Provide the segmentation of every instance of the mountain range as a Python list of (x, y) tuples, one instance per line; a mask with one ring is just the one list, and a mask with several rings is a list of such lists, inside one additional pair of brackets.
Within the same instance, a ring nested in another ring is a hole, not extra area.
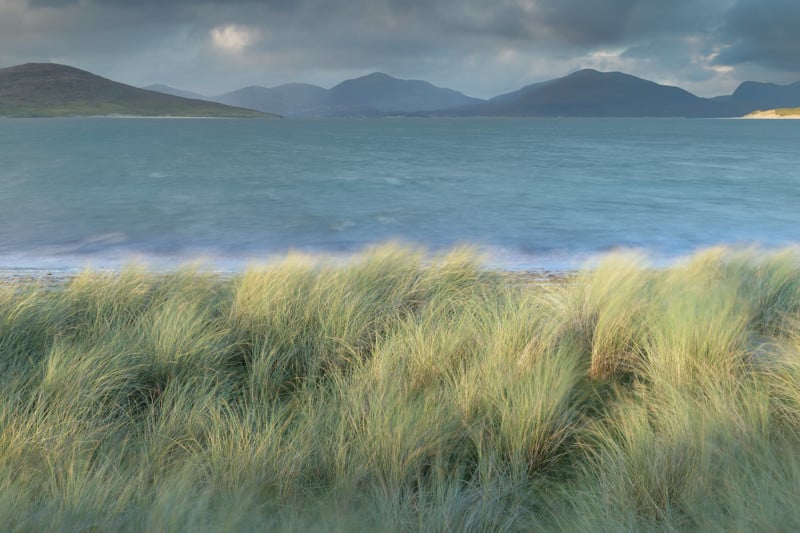
[(252, 86), (218, 96), (210, 100), (236, 106), (272, 112), (287, 116), (383, 116), (393, 114), (404, 114), (425, 113), (475, 104), (483, 102), (451, 89), (437, 87), (425, 81), (399, 79), (377, 72), (362, 77), (345, 81), (328, 90), (314, 85), (293, 83), (270, 88)]
[[(397, 79), (380, 72), (345, 81), (328, 90), (318, 86), (294, 83), (270, 88), (254, 86), (208, 98), (212, 101), (294, 117), (415, 115), (440, 116), (646, 117), (739, 117), (756, 110), (800, 106), (800, 82), (789, 85), (780, 85), (748, 81), (741, 84), (733, 94), (711, 98), (699, 97), (681, 88), (659, 84), (627, 74), (584, 69), (560, 78), (535, 84), (486, 100), (472, 98), (454, 90), (437, 87), (425, 81)], [(175, 94), (180, 90), (167, 88)]]
[(191, 116), (252, 116), (321, 117), (429, 116), (616, 117), (738, 117), (757, 110), (800, 106), (800, 82), (784, 85), (748, 81), (743, 83), (730, 95), (708, 98), (699, 97), (681, 88), (663, 85), (620, 72), (600, 72), (587, 68), (560, 78), (535, 84), (486, 100), (469, 97), (455, 90), (435, 86), (425, 81), (397, 79), (381, 72), (344, 81), (330, 89), (308, 84), (293, 83), (272, 87), (251, 86), (217, 96), (207, 96), (162, 85), (153, 85), (139, 89), (112, 81), (72, 67), (53, 64), (27, 64), (0, 70), (0, 116), (48, 116), (113, 114)]
[(113, 81), (73, 67), (48, 63), (30, 63), (0, 70), (0, 116), (25, 117), (48, 117), (104, 115), (204, 117), (261, 118), (273, 116), (254, 110), (233, 107), (205, 100), (183, 98), (154, 91), (141, 89)]

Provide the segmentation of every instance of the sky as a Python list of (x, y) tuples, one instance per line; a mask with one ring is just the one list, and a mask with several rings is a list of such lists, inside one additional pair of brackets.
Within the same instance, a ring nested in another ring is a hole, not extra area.
[(343, 80), (378, 71), (402, 78), (425, 80), (478, 97), (489, 97), (585, 68), (621, 71), (666, 84), (678, 85), (701, 96), (729, 95), (742, 80), (788, 83), (800, 81), (800, 0), (222, 0), (0, 0), (0, 67), (29, 62), (54, 62), (72, 65), (115, 80), (139, 86), (162, 83), (212, 96), (249, 85), (273, 86), (288, 82), (305, 82), (329, 87)]

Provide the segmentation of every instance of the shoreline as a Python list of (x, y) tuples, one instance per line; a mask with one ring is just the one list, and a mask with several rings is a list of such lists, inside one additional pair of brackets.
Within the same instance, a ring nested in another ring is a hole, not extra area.
[[(38, 285), (50, 288), (62, 287), (67, 285), (86, 271), (84, 270), (68, 272), (48, 270), (37, 270), (11, 271), (0, 269), (0, 289), (7, 287), (18, 287)], [(541, 269), (519, 270), (483, 269), (484, 272), (498, 274), (508, 279), (511, 284), (532, 285), (551, 285), (563, 283), (573, 278), (578, 274), (579, 270), (551, 270)], [(229, 281), (242, 275), (247, 271), (226, 272), (209, 270), (200, 272), (213, 276), (219, 281)], [(94, 275), (104, 275), (119, 276), (123, 270), (99, 269), (89, 271)], [(169, 276), (179, 270), (170, 270), (168, 271), (145, 271), (148, 275), (157, 276)]]
[(34, 119), (38, 120), (45, 119), (67, 120), (74, 119), (131, 119), (162, 120), (243, 120), (283, 118), (278, 116), (274, 117), (237, 117), (233, 116), (229, 117), (221, 116), (166, 116), (134, 115), (75, 115), (73, 116), (0, 116), (0, 120), (5, 120)]
[[(356, 267), (374, 252), (380, 252), (387, 244), (391, 250), (397, 243), (389, 243), (342, 254), (291, 250), (285, 253), (255, 258), (226, 258), (198, 256), (193, 259), (178, 260), (174, 258), (151, 262), (152, 257), (110, 258), (98, 265), (87, 262), (38, 263), (34, 260), (26, 264), (23, 258), (5, 258), (6, 264), (0, 263), (0, 287), (12, 285), (40, 284), (48, 286), (61, 286), (82, 275), (115, 277), (131, 270), (153, 277), (164, 277), (187, 272), (224, 281), (238, 278), (251, 272), (268, 272), (275, 268), (281, 268), (288, 261), (292, 264), (340, 269)], [(752, 254), (757, 257), (768, 257), (789, 252), (800, 255), (800, 245), (795, 243), (782, 246), (731, 246), (723, 244), (697, 248), (688, 253), (665, 256), (652, 255), (641, 249), (615, 249), (607, 252), (577, 256), (570, 260), (560, 259), (549, 263), (543, 258), (523, 260), (513, 257), (499, 258), (477, 248), (454, 248), (432, 251), (412, 246), (408, 247), (401, 243), (398, 249), (404, 252), (421, 253), (420, 267), (430, 266), (453, 252), (466, 251), (481, 272), (524, 284), (553, 284), (573, 279), (581, 273), (602, 268), (607, 259), (624, 258), (634, 260), (645, 270), (662, 270), (677, 267), (698, 256), (707, 253), (728, 255), (740, 253)]]
[(764, 111), (757, 111), (744, 116), (739, 118), (750, 120), (757, 120), (761, 119), (772, 120), (795, 120), (800, 119), (800, 115), (796, 114), (790, 115), (784, 115), (780, 114), (775, 110), (768, 110)]

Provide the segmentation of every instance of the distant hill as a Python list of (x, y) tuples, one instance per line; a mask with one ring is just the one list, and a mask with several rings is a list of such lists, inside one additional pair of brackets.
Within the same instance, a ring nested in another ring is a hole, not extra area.
[(713, 104), (723, 113), (727, 116), (740, 116), (755, 110), (767, 110), (779, 108), (790, 108), (800, 106), (800, 82), (787, 85), (747, 81), (740, 84), (732, 95), (719, 97), (712, 99)]
[(325, 113), (327, 90), (314, 85), (299, 83), (291, 83), (271, 88), (253, 86), (244, 88), (214, 97), (214, 101), (230, 105), (275, 113), (284, 116), (306, 116)]
[[(208, 99), (225, 104), (293, 117), (378, 117), (390, 115), (433, 116), (648, 117), (740, 117), (758, 109), (792, 108), (800, 106), (800, 82), (784, 85), (748, 81), (741, 84), (733, 94), (711, 98), (702, 98), (678, 87), (663, 85), (620, 72), (601, 72), (586, 68), (561, 78), (530, 85), (487, 101), (469, 97), (451, 89), (441, 88), (420, 80), (405, 80), (378, 73), (344, 81), (329, 90), (314, 85), (293, 83), (270, 88), (252, 86)], [(165, 92), (178, 90), (163, 86), (151, 86)]]
[(756, 104), (770, 108), (782, 108), (800, 105), (800, 81), (789, 85), (780, 85), (769, 83), (762, 83), (749, 81), (741, 84), (736, 90), (731, 97), (734, 101), (750, 104)]
[(585, 69), (561, 78), (528, 86), (514, 92), (498, 96), (485, 103), (461, 108), (451, 111), (455, 115), (518, 116), (611, 117), (636, 117), (701, 116), (713, 114), (706, 108), (704, 100), (680, 88), (662, 85), (626, 74), (617, 72), (601, 72)]
[(210, 100), (207, 96), (194, 92), (175, 88), (168, 85), (160, 84), (154, 84), (142, 88), (142, 89), (161, 93), (185, 98), (208, 101)]
[(328, 90), (313, 85), (292, 83), (271, 88), (252, 86), (212, 98), (217, 102), (271, 112), (286, 116), (314, 116), (318, 117), (347, 116), (382, 116), (394, 114), (410, 114), (423, 113), (483, 102), (451, 89), (441, 88), (420, 80), (403, 80), (381, 73), (374, 73), (359, 78), (347, 80)]
[(738, 117), (757, 109), (800, 106), (800, 82), (785, 86), (758, 82), (743, 82), (732, 95), (709, 98), (702, 98), (680, 88), (662, 85), (630, 75), (618, 72), (601, 72), (585, 69), (561, 78), (527, 86), (517, 91), (498, 96), (484, 103), (436, 112), (436, 115), (457, 116), (630, 117)]
[(142, 89), (116, 82), (70, 66), (47, 63), (30, 63), (22, 65), (0, 69), (0, 116), (23, 117), (50, 117), (116, 115), (149, 116), (198, 117), (255, 118), (272, 116), (252, 110), (237, 108), (215, 103), (178, 97)]
[(397, 113), (401, 114), (441, 110), (484, 102), (463, 94), (454, 90), (435, 86), (426, 81), (416, 80), (401, 80), (382, 73), (374, 73), (362, 77), (345, 81), (330, 89), (328, 96), (328, 104), (332, 114), (361, 114), (365, 115)]

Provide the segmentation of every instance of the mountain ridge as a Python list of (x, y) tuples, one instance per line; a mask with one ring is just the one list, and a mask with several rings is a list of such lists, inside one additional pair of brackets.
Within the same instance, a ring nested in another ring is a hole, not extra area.
[(285, 84), (273, 87), (250, 86), (210, 98), (214, 101), (266, 111), (270, 110), (285, 116), (383, 116), (391, 114), (412, 114), (428, 112), (480, 102), (482, 100), (469, 97), (455, 90), (436, 86), (424, 80), (408, 80), (397, 78), (381, 72), (374, 72), (361, 77), (345, 80), (329, 89), (309, 84)]
[(583, 69), (563, 77), (526, 86), (517, 91), (500, 95), (482, 104), (456, 110), (456, 116), (554, 116), (577, 117), (591, 116), (602, 117), (635, 117), (702, 116), (708, 112), (704, 109), (704, 100), (681, 88), (664, 85), (620, 72), (602, 72), (592, 69)]
[[(252, 107), (256, 109), (266, 110), (271, 108), (288, 116), (384, 116), (391, 114), (414, 116), (492, 116), (655, 117), (739, 117), (758, 109), (765, 109), (800, 106), (800, 82), (786, 85), (748, 81), (742, 82), (732, 94), (708, 98), (700, 97), (682, 88), (658, 83), (621, 72), (602, 72), (592, 69), (582, 69), (562, 77), (527, 85), (515, 91), (502, 94), (486, 100), (471, 98), (460, 105), (450, 105), (441, 109), (425, 109), (419, 105), (373, 105), (369, 94), (359, 96), (336, 94), (345, 92), (354, 85), (362, 91), (365, 86), (382, 84), (388, 81), (405, 83), (405, 89), (430, 86), (464, 96), (455, 90), (438, 88), (421, 80), (401, 80), (379, 72), (344, 81), (329, 89), (313, 86), (318, 93), (314, 105), (304, 102), (292, 108), (270, 95), (280, 87), (290, 87), (292, 83), (272, 88), (256, 87), (263, 92), (262, 100)], [(217, 98), (216, 101), (248, 107), (249, 101)], [(284, 94), (280, 98), (291, 101), (293, 96)], [(336, 96), (324, 98), (325, 92), (332, 93)]]
[(289, 83), (272, 87), (250, 86), (212, 97), (157, 84), (142, 88), (122, 84), (70, 66), (51, 63), (29, 63), (0, 69), (0, 116), (74, 116), (99, 115), (172, 116), (215, 116), (250, 117), (273, 113), (296, 117), (464, 116), (579, 117), (739, 117), (759, 109), (800, 107), (800, 82), (784, 85), (750, 81), (742, 82), (732, 94), (708, 98), (699, 97), (679, 87), (664, 85), (621, 72), (602, 72), (592, 69), (575, 71), (563, 77), (527, 85), (517, 90), (483, 100), (467, 96), (455, 90), (436, 86), (424, 80), (404, 80), (379, 72), (346, 80), (328, 89), (305, 83)]
[(252, 110), (232, 107), (208, 101), (188, 99), (126, 85), (71, 66), (54, 63), (27, 63), (0, 69), (0, 116), (13, 117), (54, 117), (119, 115), (124, 116), (211, 117), (222, 118), (265, 118), (273, 116)]
[(144, 90), (152, 91), (179, 97), (193, 99), (197, 100), (208, 101), (208, 97), (196, 92), (185, 90), (162, 84), (154, 84), (146, 86), (140, 88)]
[(211, 98), (212, 101), (254, 109), (266, 112), (273, 112), (285, 116), (301, 116), (316, 109), (327, 92), (324, 88), (309, 84), (299, 83), (288, 83), (269, 88), (260, 86), (249, 86)]

